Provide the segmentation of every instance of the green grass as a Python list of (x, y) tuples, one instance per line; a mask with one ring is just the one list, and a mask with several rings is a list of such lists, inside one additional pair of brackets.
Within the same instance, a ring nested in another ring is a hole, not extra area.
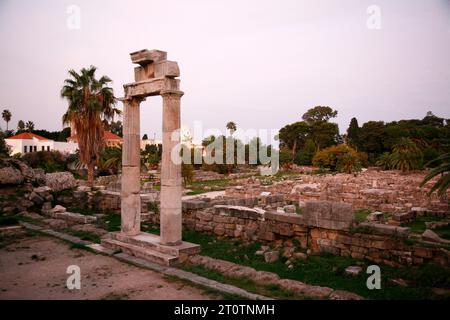
[(355, 218), (358, 223), (365, 222), (368, 216), (371, 212), (369, 209), (359, 209), (355, 210)]
[[(293, 269), (288, 269), (284, 263), (286, 259), (281, 257), (279, 261), (270, 264), (265, 262), (262, 256), (255, 255), (256, 251), (260, 249), (261, 244), (256, 242), (246, 243), (236, 239), (219, 239), (212, 235), (186, 230), (183, 230), (183, 238), (186, 241), (200, 244), (202, 249), (201, 254), (209, 257), (225, 260), (254, 268), (258, 270), (276, 273), (282, 278), (292, 279), (315, 285), (327, 286), (332, 288), (350, 291), (370, 299), (428, 299), (437, 298), (432, 292), (432, 288), (437, 287), (450, 289), (450, 269), (430, 264), (419, 267), (406, 267), (396, 268), (380, 264), (382, 281), (382, 290), (369, 290), (366, 286), (367, 275), (365, 271), (372, 262), (355, 260), (349, 257), (334, 256), (329, 254), (323, 254), (316, 256), (309, 256), (307, 260), (295, 260)], [(348, 276), (344, 271), (349, 265), (360, 265), (364, 270), (357, 276)], [(403, 287), (392, 284), (388, 279), (403, 279), (411, 284), (407, 287)], [(159, 233), (159, 228), (155, 226), (147, 226), (145, 232)]]
[(435, 232), (442, 238), (445, 239), (450, 240), (450, 225), (445, 226), (439, 227), (438, 227), (433, 230)]
[(72, 207), (68, 207), (67, 210), (69, 212), (78, 213), (84, 215), (93, 215), (99, 213), (99, 211), (98, 209), (90, 208)]
[(110, 212), (106, 212), (104, 217), (99, 221), (99, 224), (109, 232), (113, 232), (122, 230), (121, 229), (121, 215), (118, 213)]
[(100, 243), (101, 241), (101, 237), (93, 233), (84, 231), (77, 231), (70, 229), (66, 229), (65, 232), (69, 234), (79, 238), (82, 240), (84, 240), (96, 243)]
[[(186, 195), (195, 195), (204, 193), (212, 191), (219, 191), (223, 190), (230, 184), (231, 180), (229, 179), (215, 179), (217, 180), (198, 181), (194, 181), (189, 185), (187, 187), (192, 190)], [(208, 187), (208, 189), (204, 188)]]
[(431, 215), (423, 215), (425, 216), (418, 217), (412, 221), (405, 223), (402, 224), (402, 226), (407, 227), (409, 227), (413, 233), (423, 233), (426, 229), (425, 221), (426, 222), (439, 221), (443, 219), (442, 217), (439, 217)]

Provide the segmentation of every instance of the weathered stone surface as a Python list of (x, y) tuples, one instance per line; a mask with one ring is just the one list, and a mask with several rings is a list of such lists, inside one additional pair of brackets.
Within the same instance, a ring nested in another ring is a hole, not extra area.
[(278, 261), (279, 257), (280, 254), (278, 250), (274, 251), (272, 251), (266, 252), (264, 254), (264, 258), (267, 263), (272, 263)]
[(19, 170), (13, 167), (2, 167), (4, 168), (0, 168), (0, 185), (9, 185), (7, 184), (18, 185), (24, 182), (24, 178), (23, 176)]
[(100, 237), (108, 233), (106, 230), (99, 228), (94, 225), (90, 224), (82, 224), (78, 225), (75, 225), (71, 227), (72, 230), (86, 232), (92, 233)]
[(360, 223), (359, 226), (370, 232), (372, 232), (376, 234), (387, 235), (406, 237), (410, 234), (410, 228), (405, 227), (401, 227), (389, 225), (374, 223)]
[(78, 184), (72, 173), (68, 172), (58, 172), (54, 173), (47, 173), (45, 177), (46, 181), (45, 184), (53, 190), (58, 192), (63, 190), (76, 188)]
[(58, 230), (62, 229), (66, 229), (68, 226), (66, 221), (58, 219), (46, 219), (42, 221), (45, 223), (52, 229)]
[(303, 216), (307, 225), (311, 227), (316, 227), (335, 230), (348, 230), (353, 225), (354, 217), (352, 206), (348, 204), (323, 201), (307, 201)]
[(296, 207), (293, 205), (287, 205), (284, 207), (284, 211), (287, 213), (296, 213)]
[(360, 266), (350, 266), (345, 269), (345, 273), (350, 275), (355, 276), (359, 275), (361, 273), (362, 269)]
[(364, 300), (364, 298), (354, 293), (353, 293), (346, 291), (340, 290), (336, 290), (331, 293), (329, 297), (330, 300)]
[(427, 229), (422, 235), (422, 239), (426, 241), (434, 242), (439, 243), (450, 243), (450, 241), (440, 238), (438, 234), (437, 234), (433, 231), (429, 229)]

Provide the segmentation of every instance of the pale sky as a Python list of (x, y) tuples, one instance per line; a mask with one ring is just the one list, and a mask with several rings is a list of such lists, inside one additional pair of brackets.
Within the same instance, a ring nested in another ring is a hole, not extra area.
[[(104, 1), (0, 0), (0, 110), (9, 109), (14, 115), (9, 127), (16, 127), (18, 119), (34, 121), (37, 129), (58, 130), (62, 129), (61, 118), (68, 104), (58, 95), (68, 70), (96, 65), (99, 77), (104, 74), (112, 78), (116, 96), (123, 96), (123, 84), (133, 82), (133, 68), (129, 56), (130, 52), (146, 48), (168, 51), (168, 59), (178, 61), (181, 72), (181, 89), (186, 93), (182, 99), (182, 123), (191, 127), (194, 121), (202, 121), (203, 127), (224, 129), (226, 122), (232, 120), (242, 129), (275, 129), (298, 120), (307, 109), (316, 105), (327, 105), (339, 111), (337, 121), (341, 132), (346, 131), (351, 117), (356, 116), (360, 124), (369, 120), (388, 121), (423, 117), (428, 110), (450, 119), (450, 0), (273, 0), (269, 1), (255, 0)], [(152, 97), (141, 105), (141, 133), (161, 135), (161, 97)], [(377, 5), (381, 11), (381, 29), (369, 29), (367, 7)], [(80, 29), (69, 30), (67, 9), (72, 4), (81, 9)], [(5, 128), (4, 122), (0, 119), (0, 127)]]

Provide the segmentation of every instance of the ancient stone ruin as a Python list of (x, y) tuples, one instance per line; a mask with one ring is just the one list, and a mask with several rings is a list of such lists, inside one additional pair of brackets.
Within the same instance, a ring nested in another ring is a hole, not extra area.
[[(180, 116), (180, 99), (183, 94), (179, 89), (180, 80), (176, 79), (180, 74), (177, 62), (167, 60), (167, 53), (159, 50), (141, 50), (130, 54), (132, 62), (139, 65), (134, 69), (135, 82), (124, 85), (125, 96), (122, 100), (124, 104), (124, 125), (123, 132), (124, 138), (122, 158), (121, 223), (121, 232), (111, 234), (109, 239), (101, 241), (104, 246), (125, 251), (137, 256), (142, 256), (167, 265), (186, 255), (199, 252), (199, 246), (181, 241), (182, 217), (181, 196), (182, 192), (181, 179), (181, 165), (172, 161), (172, 151), (179, 142)], [(160, 236), (142, 233), (140, 229), (141, 215), (140, 179), (140, 103), (148, 97), (161, 95), (163, 99), (163, 117), (162, 121), (163, 135), (163, 145), (161, 179), (161, 205)]]

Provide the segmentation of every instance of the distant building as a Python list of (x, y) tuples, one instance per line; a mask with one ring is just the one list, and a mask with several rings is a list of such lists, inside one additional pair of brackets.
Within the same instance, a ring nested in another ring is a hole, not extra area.
[[(104, 136), (105, 142), (107, 147), (115, 147), (120, 146), (123, 142), (123, 138), (113, 133), (108, 131), (104, 131)], [(69, 142), (73, 142), (77, 144), (78, 141), (77, 136), (76, 134), (67, 138), (68, 143)]]
[(41, 151), (52, 151), (56, 150), (65, 153), (74, 153), (78, 148), (78, 144), (71, 142), (59, 142), (49, 139), (43, 137), (29, 132), (25, 132), (5, 139), (6, 143), (11, 149), (11, 155), (19, 153), (25, 154), (26, 153)]

